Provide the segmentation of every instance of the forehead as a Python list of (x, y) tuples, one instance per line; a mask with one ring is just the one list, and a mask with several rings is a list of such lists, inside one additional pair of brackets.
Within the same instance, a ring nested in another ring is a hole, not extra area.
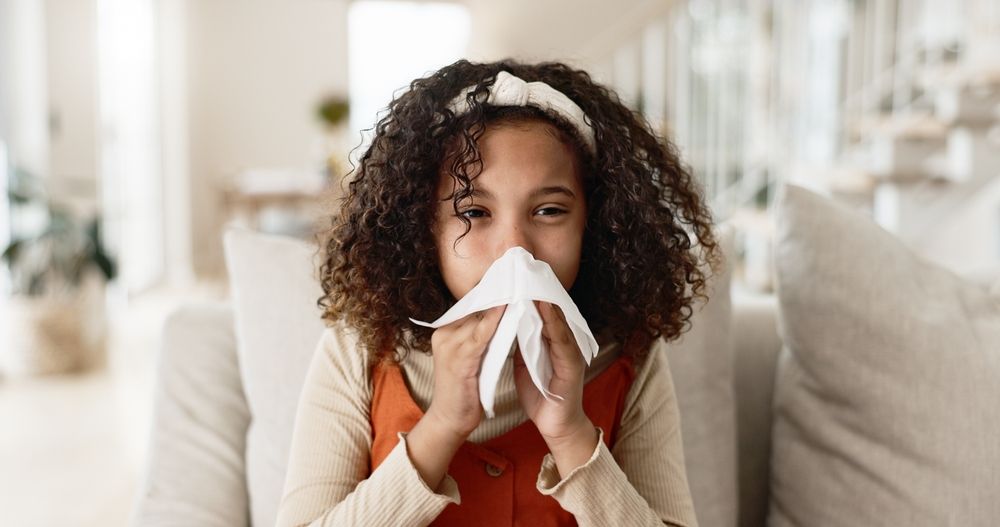
[[(577, 196), (582, 194), (581, 164), (574, 148), (568, 144), (556, 127), (544, 121), (532, 120), (490, 124), (477, 143), (482, 162), (482, 170), (472, 183), (476, 196), (489, 198), (498, 195), (517, 196), (530, 193), (540, 187), (560, 185), (571, 188)], [(459, 182), (449, 173), (450, 163), (445, 163), (439, 175), (438, 191), (446, 196), (458, 189)]]

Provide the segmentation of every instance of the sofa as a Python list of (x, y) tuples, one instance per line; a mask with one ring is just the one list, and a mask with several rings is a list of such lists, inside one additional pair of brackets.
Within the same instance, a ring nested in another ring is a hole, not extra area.
[[(734, 286), (729, 266), (712, 278), (710, 299), (697, 307), (688, 332), (672, 343), (668, 355), (680, 410), (686, 469), (701, 527), (881, 525), (1000, 525), (1000, 274), (994, 267), (963, 277), (922, 260), (867, 217), (808, 189), (786, 184), (776, 200), (772, 248), (775, 293), (757, 295)], [(232, 301), (182, 306), (166, 320), (157, 365), (155, 406), (147, 465), (130, 523), (136, 526), (242, 526), (275, 523), (298, 393), (322, 326), (315, 303), (319, 295), (315, 274), (318, 251), (304, 242), (232, 228), (224, 234)], [(736, 229), (721, 225), (719, 235), (728, 258), (735, 254)]]

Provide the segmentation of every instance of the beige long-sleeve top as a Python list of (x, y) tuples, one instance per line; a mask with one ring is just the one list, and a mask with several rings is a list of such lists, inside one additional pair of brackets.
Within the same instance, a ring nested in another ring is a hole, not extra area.
[[(372, 393), (370, 360), (358, 343), (356, 333), (340, 323), (325, 329), (309, 368), (297, 411), (288, 467), (277, 523), (278, 527), (308, 526), (402, 525), (427, 526), (449, 503), (460, 503), (462, 489), (447, 475), (437, 489), (429, 489), (414, 467), (406, 451), (405, 432), (396, 447), (374, 472), (369, 475), (369, 456), (373, 440), (369, 415)], [(686, 476), (678, 408), (663, 339), (656, 340), (646, 360), (638, 365), (636, 378), (627, 395), (619, 435), (610, 451), (601, 439), (591, 458), (561, 480), (550, 453), (544, 458), (537, 482), (537, 491), (551, 496), (582, 525), (668, 525), (696, 527), (697, 523)], [(503, 434), (527, 419), (518, 399), (513, 378), (513, 361), (508, 357), (497, 388), (494, 419), (484, 419), (467, 440), (478, 443)], [(414, 401), (426, 412), (433, 389), (433, 357), (413, 352), (400, 365)], [(588, 381), (608, 366), (620, 355), (620, 345), (597, 338), (601, 349), (585, 373)]]

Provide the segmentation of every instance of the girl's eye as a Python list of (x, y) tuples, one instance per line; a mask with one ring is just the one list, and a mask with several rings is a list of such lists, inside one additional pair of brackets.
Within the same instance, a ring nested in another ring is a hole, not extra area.
[(485, 215), (485, 211), (478, 209), (468, 209), (459, 212), (458, 216), (463, 216), (470, 219), (485, 217), (477, 214), (481, 214)]
[(555, 216), (567, 213), (565, 210), (553, 207), (547, 207), (545, 208), (539, 209), (539, 213), (546, 211), (548, 212), (541, 215), (546, 216)]
[[(485, 217), (488, 213), (484, 210), (480, 209), (466, 209), (458, 213), (457, 216), (465, 217), (469, 219), (476, 219)], [(556, 216), (566, 214), (568, 211), (554, 207), (545, 207), (537, 211), (537, 214), (544, 216)]]

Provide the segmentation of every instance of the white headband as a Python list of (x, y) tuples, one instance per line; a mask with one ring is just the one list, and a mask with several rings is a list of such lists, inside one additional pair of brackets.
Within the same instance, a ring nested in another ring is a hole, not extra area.
[[(528, 82), (505, 71), (501, 71), (497, 74), (495, 83), (489, 87), (489, 95), (485, 103), (497, 106), (531, 106), (554, 112), (565, 119), (577, 129), (591, 154), (596, 152), (596, 143), (593, 129), (585, 120), (585, 114), (581, 108), (564, 94), (543, 82)], [(451, 101), (449, 107), (457, 116), (469, 111), (467, 97), (476, 87), (471, 85)]]

